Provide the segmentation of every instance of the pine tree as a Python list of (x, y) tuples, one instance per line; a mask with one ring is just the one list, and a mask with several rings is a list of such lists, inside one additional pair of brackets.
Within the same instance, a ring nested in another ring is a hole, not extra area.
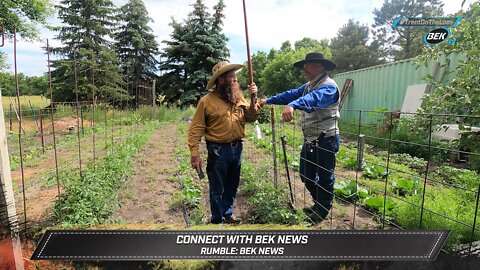
[(125, 80), (128, 84), (132, 95), (136, 95), (138, 101), (138, 91), (133, 91), (140, 87), (151, 86), (153, 80), (157, 79), (156, 71), (158, 71), (157, 64), (159, 63), (156, 58), (159, 52), (157, 43), (151, 29), (148, 24), (152, 19), (148, 17), (148, 13), (142, 0), (131, 0), (120, 8), (120, 17), (124, 24), (120, 26), (119, 31), (115, 34), (116, 44), (116, 50), (121, 63)]
[(360, 23), (350, 19), (338, 32), (336, 37), (332, 38), (330, 46), (332, 51), (333, 60), (337, 65), (337, 72), (349, 71), (376, 65), (381, 63), (377, 50), (374, 48), (375, 44), (367, 46), (369, 30), (368, 26), (364, 25), (360, 25)]
[(54, 96), (54, 101), (75, 101), (75, 77), (74, 68), (77, 72), (78, 93), (81, 100), (92, 101), (94, 96), (99, 100), (107, 101), (128, 99), (126, 92), (122, 89), (123, 81), (120, 70), (118, 59), (110, 40), (113, 36), (112, 29), (116, 22), (115, 15), (116, 9), (110, 0), (62, 0), (59, 7), (59, 17), (65, 26), (58, 27), (59, 33), (57, 38), (61, 41), (63, 46), (50, 49), (61, 59), (52, 61), (52, 77), (55, 89)]
[(166, 72), (161, 78), (160, 87), (164, 93), (168, 102), (176, 102), (182, 106), (195, 105), (202, 96), (207, 93), (206, 85), (211, 75), (211, 71), (214, 65), (221, 60), (226, 59), (229, 55), (229, 51), (226, 46), (226, 38), (221, 31), (224, 4), (222, 0), (215, 7), (215, 16), (210, 15), (202, 0), (197, 0), (193, 6), (193, 10), (189, 15), (184, 24), (179, 23), (172, 19), (171, 25), (173, 30), (170, 41), (164, 41), (167, 45), (163, 55), (167, 59), (161, 63), (161, 69)]

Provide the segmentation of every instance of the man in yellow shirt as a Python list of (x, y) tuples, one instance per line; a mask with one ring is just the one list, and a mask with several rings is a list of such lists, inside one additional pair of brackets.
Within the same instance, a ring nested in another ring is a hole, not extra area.
[[(191, 155), (191, 166), (198, 171), (201, 169), (202, 163), (199, 152), (199, 144), (201, 137), (205, 136), (208, 151), (207, 164), (207, 173), (209, 181), (211, 214), (210, 222), (214, 224), (225, 223), (239, 223), (241, 220), (233, 218), (233, 205), (239, 183), (241, 163), (241, 155), (243, 147), (242, 140), (245, 136), (245, 123), (255, 121), (260, 113), (260, 108), (258, 104), (249, 104), (245, 99), (237, 81), (236, 72), (245, 66), (237, 64), (231, 64), (227, 61), (221, 61), (212, 68), (212, 76), (207, 85), (207, 89), (215, 89), (201, 98), (198, 104), (188, 132), (188, 144)], [(249, 87), (250, 94), (256, 99), (257, 91), (257, 86), (253, 82)]]

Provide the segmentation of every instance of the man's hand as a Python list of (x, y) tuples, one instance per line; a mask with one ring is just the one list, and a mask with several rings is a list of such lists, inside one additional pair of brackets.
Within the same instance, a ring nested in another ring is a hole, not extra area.
[(259, 103), (259, 105), (263, 107), (263, 106), (267, 104), (266, 99), (260, 99), (258, 103)]
[(293, 116), (294, 108), (290, 106), (287, 105), (283, 111), (282, 113), (282, 117), (283, 121), (287, 122), (291, 122), (289, 121), (293, 120)]
[(248, 88), (250, 95), (255, 97), (256, 98), (258, 90), (256, 85), (253, 81), (252, 84), (248, 86)]
[(191, 157), (191, 164), (192, 168), (196, 170), (197, 172), (200, 171), (202, 163), (200, 156), (194, 156), (196, 157)]

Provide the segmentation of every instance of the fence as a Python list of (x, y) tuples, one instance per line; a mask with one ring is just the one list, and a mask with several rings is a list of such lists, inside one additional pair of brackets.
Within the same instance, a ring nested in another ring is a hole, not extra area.
[[(61, 203), (60, 197), (64, 190), (66, 180), (80, 176), (93, 167), (103, 158), (117, 151), (116, 147), (141, 131), (140, 124), (149, 120), (174, 118), (180, 115), (165, 115), (165, 109), (158, 107), (142, 106), (138, 109), (119, 110), (107, 104), (99, 104), (95, 106), (87, 101), (79, 103), (54, 103), (52, 107), (34, 109), (18, 108), (9, 105), (4, 111), (11, 171), (19, 229), (24, 232), (29, 232), (29, 229), (46, 222), (46, 218), (61, 218), (62, 210), (57, 213), (44, 212), (56, 203)], [(1, 208), (3, 213), (5, 208), (3, 204)], [(17, 114), (23, 116), (21, 121)], [(63, 209), (60, 206), (54, 209)], [(3, 215), (1, 221), (5, 220)]]
[[(447, 246), (448, 250), (461, 249), (467, 252), (475, 252), (474, 241), (480, 240), (478, 218), (480, 191), (480, 175), (468, 166), (477, 169), (480, 150), (462, 141), (474, 140), (479, 141), (479, 128), (470, 128), (468, 123), (478, 123), (480, 116), (419, 114), (379, 111), (348, 110), (349, 115), (357, 115), (356, 120), (339, 120), (341, 139), (340, 149), (336, 155), (335, 186), (331, 187), (317, 184), (326, 179), (315, 180), (310, 173), (303, 171), (306, 163), (311, 163), (317, 173), (321, 174), (326, 172), (325, 165), (312, 164), (313, 157), (307, 158), (301, 151), (304, 140), (299, 115), (290, 123), (279, 121), (260, 124), (261, 129), (266, 136), (257, 140), (251, 131), (250, 138), (256, 145), (266, 149), (270, 156), (270, 167), (275, 169), (273, 180), (296, 207), (308, 207), (314, 203), (324, 206), (329, 203), (312, 201), (309, 190), (323, 192), (325, 197), (334, 196), (334, 202), (330, 213), (319, 226), (330, 229), (448, 229), (452, 231)], [(310, 143), (306, 150), (323, 155), (333, 152), (331, 145), (322, 146), (317, 143)], [(373, 122), (363, 120), (366, 115), (377, 120)], [(282, 119), (278, 113), (271, 120)], [(286, 152), (282, 148), (282, 141), (286, 143)], [(308, 190), (303, 183), (301, 178), (309, 185)]]

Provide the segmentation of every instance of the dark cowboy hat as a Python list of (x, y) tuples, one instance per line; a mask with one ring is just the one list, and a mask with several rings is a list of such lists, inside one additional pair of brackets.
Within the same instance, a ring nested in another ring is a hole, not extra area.
[(308, 53), (305, 58), (305, 60), (299, 61), (295, 63), (294, 62), (294, 67), (301, 68), (303, 68), (304, 63), (318, 63), (322, 64), (326, 71), (327, 70), (332, 70), (336, 68), (336, 64), (329, 60), (325, 58), (323, 54), (318, 52), (314, 52), (312, 53)]

